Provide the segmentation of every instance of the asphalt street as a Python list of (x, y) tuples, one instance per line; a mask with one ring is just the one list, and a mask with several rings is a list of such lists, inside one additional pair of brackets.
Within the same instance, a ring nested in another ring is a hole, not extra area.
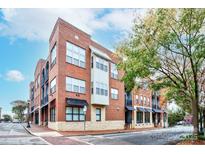
[(33, 136), (27, 132), (21, 124), (17, 123), (0, 123), (0, 145), (44, 145), (48, 143), (44, 141), (44, 140), (39, 137)]
[(167, 128), (163, 128), (155, 130), (150, 130), (148, 131), (138, 132), (122, 133), (116, 134), (98, 135), (82, 136), (69, 137), (69, 138), (79, 140), (89, 144), (100, 145), (170, 145), (175, 144), (181, 139), (180, 136), (191, 134), (191, 133), (193, 129), (191, 126), (175, 126), (177, 127)]
[(40, 137), (34, 136), (28, 133), (21, 124), (15, 123), (0, 123), (0, 145), (43, 145), (48, 144), (48, 141), (50, 144), (65, 145), (71, 145), (76, 144), (83, 145), (81, 144), (102, 145), (162, 145), (175, 144), (180, 140), (180, 136), (191, 134), (191, 133), (193, 129), (191, 126), (178, 126), (170, 128), (164, 128), (152, 130), (138, 132), (120, 133), (116, 134), (94, 135), (79, 136), (65, 137), (45, 137), (44, 139)]

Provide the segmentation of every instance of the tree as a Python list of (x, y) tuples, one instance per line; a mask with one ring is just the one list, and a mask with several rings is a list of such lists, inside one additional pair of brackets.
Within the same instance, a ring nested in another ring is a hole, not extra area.
[(6, 114), (5, 114), (2, 116), (4, 120), (5, 121), (7, 122), (12, 121), (12, 117), (10, 115)]
[(168, 118), (169, 126), (173, 126), (177, 124), (177, 122), (184, 120), (185, 114), (186, 113), (182, 110), (178, 110), (174, 112), (173, 111), (169, 111), (168, 114)]
[(24, 118), (24, 114), (25, 110), (27, 107), (27, 102), (25, 101), (20, 100), (16, 100), (16, 101), (11, 102), (12, 106), (12, 111), (15, 115), (18, 120), (22, 122), (23, 122)]
[(117, 49), (118, 57), (120, 55), (121, 61), (118, 65), (119, 68), (124, 70), (125, 74), (122, 79), (128, 87), (127, 89), (132, 89), (134, 85), (133, 82), (136, 78), (144, 78), (149, 79), (151, 87), (164, 88), (168, 88), (167, 95), (173, 94), (174, 99), (178, 99), (182, 106), (184, 105), (191, 109), (193, 117), (194, 134), (198, 136), (199, 132), (198, 127), (198, 108), (200, 101), (200, 92), (204, 83), (205, 71), (204, 67), (205, 51), (204, 45), (205, 43), (204, 25), (205, 17), (205, 9), (152, 9), (142, 18), (137, 18), (134, 22), (133, 32), (129, 38), (123, 42), (121, 42)]

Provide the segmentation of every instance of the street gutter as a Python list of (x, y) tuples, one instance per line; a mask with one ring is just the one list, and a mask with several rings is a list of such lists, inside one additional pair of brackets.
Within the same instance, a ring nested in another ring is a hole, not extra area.
[(34, 134), (25, 126), (22, 124), (20, 125), (23, 126), (23, 127), (27, 132), (28, 133), (33, 136), (37, 137), (43, 141), (48, 145), (53, 145), (41, 137)]

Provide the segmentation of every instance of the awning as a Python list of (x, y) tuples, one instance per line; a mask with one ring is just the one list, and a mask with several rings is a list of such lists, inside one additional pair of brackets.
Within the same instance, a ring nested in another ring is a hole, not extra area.
[(146, 112), (153, 112), (152, 109), (145, 108)]
[(147, 111), (145, 109), (141, 107), (138, 107), (136, 108), (142, 112), (143, 112)]
[(158, 109), (153, 109), (152, 108), (153, 112), (157, 113), (161, 113), (163, 111)]
[(130, 106), (126, 106), (126, 109), (131, 111), (136, 109), (133, 108), (135, 107)]
[(67, 105), (80, 106), (88, 106), (88, 104), (86, 100), (76, 99), (70, 98), (66, 98), (66, 103)]

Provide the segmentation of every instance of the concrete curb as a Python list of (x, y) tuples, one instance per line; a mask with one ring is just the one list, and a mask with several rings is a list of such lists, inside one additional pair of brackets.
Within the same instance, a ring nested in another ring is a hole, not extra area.
[(100, 135), (98, 136), (103, 135), (118, 134), (124, 134), (131, 133), (129, 134), (134, 133), (142, 133), (150, 131), (153, 131), (163, 129), (165, 128), (161, 128), (159, 129), (152, 129), (148, 130), (134, 131), (126, 131), (128, 132), (121, 131), (115, 132), (101, 133), (88, 133), (86, 134), (85, 132), (85, 135), (84, 134), (80, 134), (68, 135), (62, 135), (65, 137), (82, 136), (87, 136), (89, 135), (92, 136), (93, 135), (97, 136)]
[(21, 124), (28, 133), (34, 136), (37, 136), (31, 132), (27, 127), (22, 124)]
[(21, 124), (27, 132), (33, 136), (37, 137), (43, 141), (48, 145), (53, 145), (41, 137), (36, 135), (30, 131), (27, 127), (22, 124)]

